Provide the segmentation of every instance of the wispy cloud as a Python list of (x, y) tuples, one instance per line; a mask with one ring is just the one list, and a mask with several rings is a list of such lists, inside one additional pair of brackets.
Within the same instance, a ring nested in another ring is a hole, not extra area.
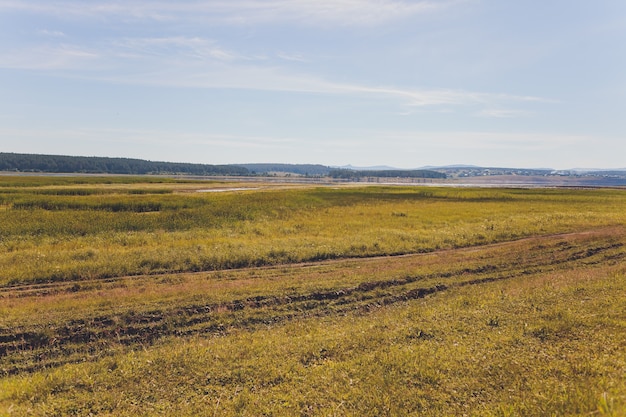
[(492, 107), (514, 102), (551, 102), (541, 97), (522, 96), (438, 88), (423, 89), (406, 87), (375, 86), (353, 83), (338, 82), (278, 65), (274, 61), (238, 53), (221, 47), (212, 41), (199, 38), (169, 38), (123, 39), (105, 47), (91, 48), (64, 43), (57, 45), (45, 45), (8, 53), (0, 67), (48, 71), (62, 71), (61, 75), (110, 83), (167, 87), (198, 88), (218, 88), (340, 95), (372, 97), (384, 100), (394, 100), (409, 108), (419, 108), (457, 106), (473, 106), (486, 107), (478, 114), (487, 117), (512, 117), (524, 114), (514, 110), (492, 110)]
[(213, 62), (246, 61), (259, 60), (258, 58), (241, 54), (225, 49), (212, 40), (196, 37), (125, 38), (116, 40), (103, 40), (88, 44), (80, 43), (81, 40), (64, 36), (60, 40), (36, 44), (25, 44), (11, 47), (5, 46), (4, 51), (0, 51), (4, 57), (0, 64), (0, 68), (39, 70), (63, 70), (71, 72), (88, 70), (92, 73), (80, 75), (89, 78), (102, 71), (112, 71), (118, 73), (152, 72), (154, 68), (176, 68), (179, 76), (192, 76), (189, 72), (200, 64), (208, 65)]
[(241, 53), (221, 46), (217, 41), (201, 37), (171, 36), (167, 37), (147, 37), (98, 40), (86, 45), (70, 43), (81, 40), (63, 37), (57, 41), (34, 46), (24, 45), (3, 53), (5, 59), (0, 63), (0, 67), (8, 68), (50, 71), (54, 74), (113, 83), (170, 87), (199, 88), (220, 88), (301, 93), (309, 93), (372, 97), (384, 100), (393, 100), (408, 108), (427, 108), (437, 107), (441, 110), (452, 106), (478, 106), (479, 115), (486, 117), (514, 117), (522, 114), (515, 110), (493, 110), (507, 107), (506, 103), (519, 102), (547, 102), (551, 101), (541, 97), (500, 94), (440, 88), (423, 89), (404, 86), (390, 86), (340, 82), (312, 73), (295, 64), (305, 62), (299, 55), (291, 55), (279, 52), (272, 57)]
[(189, 37), (177, 36), (175, 37), (141, 38), (126, 38), (115, 42), (115, 46), (119, 47), (123, 51), (127, 51), (133, 53), (137, 56), (155, 56), (173, 58), (178, 59), (182, 57), (194, 60), (212, 60), (229, 61), (239, 59), (254, 59), (222, 48), (215, 41), (198, 37)]
[(257, 21), (262, 20), (270, 21), (287, 19), (307, 23), (331, 22), (346, 25), (373, 25), (409, 17), (447, 7), (452, 2), (446, 1), (409, 1), (387, 0), (276, 0), (272, 1), (251, 1), (231, 2), (233, 9), (227, 12), (230, 14), (236, 11), (245, 20)]
[(0, 68), (37, 70), (41, 71), (52, 70), (76, 70), (92, 68), (102, 57), (99, 51), (84, 47), (67, 43), (62, 43), (57, 45), (21, 46), (19, 50), (3, 51), (4, 58), (0, 64)]
[(200, 67), (183, 67), (169, 66), (149, 72), (135, 73), (121, 73), (104, 76), (103, 81), (121, 83), (190, 88), (222, 88), (321, 94), (373, 97), (383, 100), (394, 100), (406, 106), (423, 108), (437, 106), (487, 106), (503, 103), (532, 101), (539, 102), (551, 102), (540, 97), (534, 97), (445, 89), (424, 89), (370, 86), (359, 84), (341, 83), (275, 66), (262, 66), (257, 64), (243, 65), (234, 65), (228, 61)]
[(163, 1), (145, 1), (139, 0), (123, 2), (103, 1), (49, 1), (35, 0), (29, 1), (5, 0), (0, 2), (0, 11), (7, 10), (50, 14), (69, 18), (78, 16), (100, 18), (111, 16), (127, 20), (146, 19), (162, 21), (194, 18), (198, 20), (231, 23), (244, 23), (286, 21), (308, 24), (316, 24), (327, 22), (344, 25), (374, 25), (447, 8), (461, 2), (460, 0), (424, 0), (420, 1), (398, 0), (274, 0), (186, 1), (169, 2)]
[[(497, 109), (489, 108), (481, 111), (476, 114), (480, 117), (491, 118), (508, 118), (527, 117), (533, 113), (523, 110), (507, 109)], [(523, 98), (522, 101), (526, 101)]]
[(449, 89), (427, 89), (423, 90), (419, 89), (384, 87), (376, 87), (357, 85), (335, 84), (334, 87), (337, 92), (356, 93), (392, 97), (403, 99), (408, 106), (419, 107), (431, 106), (454, 105), (464, 104), (487, 105), (498, 102), (517, 101), (551, 102), (552, 100), (531, 96), (523, 96), (504, 94), (498, 94)]
[[(239, 52), (207, 37), (175, 35), (116, 38), (108, 31), (111, 37), (99, 37), (86, 40), (67, 36), (62, 32), (45, 30), (40, 33), (50, 38), (46, 43), (17, 45), (11, 50), (0, 50), (5, 59), (0, 62), (0, 67), (48, 71), (56, 75), (124, 84), (195, 88), (220, 88), (303, 93), (330, 94), (391, 100), (407, 108), (436, 108), (440, 110), (456, 106), (478, 106), (472, 112), (483, 110), (480, 115), (491, 117), (510, 117), (515, 114), (487, 109), (506, 107), (506, 103), (527, 101), (546, 102), (543, 98), (469, 91), (456, 89), (414, 87), (337, 81), (329, 74), (321, 75), (314, 62), (296, 53), (263, 51)], [(464, 2), (460, 0), (226, 0), (205, 1), (185, 0), (176, 2), (137, 0), (122, 1), (34, 0), (28, 1), (0, 0), (0, 12), (15, 11), (58, 15), (59, 19), (88, 18), (125, 22), (129, 19), (197, 21), (207, 22), (276, 21), (303, 24), (337, 23), (343, 25), (373, 25), (448, 8)]]
[(199, 146), (215, 146), (233, 148), (264, 148), (262, 149), (288, 147), (299, 142), (303, 142), (303, 139), (291, 137), (280, 137), (249, 135), (212, 134), (195, 132), (154, 130), (148, 129), (127, 129), (95, 128), (49, 129), (22, 129), (0, 128), (0, 137), (4, 137), (26, 141), (33, 141), (50, 143), (54, 147), (65, 141), (98, 142), (121, 145), (148, 145), (164, 147)]
[(299, 54), (286, 53), (281, 51), (276, 54), (277, 57), (283, 60), (288, 61), (304, 63), (308, 62), (308, 60), (301, 55)]
[(67, 36), (64, 32), (56, 30), (55, 30), (42, 29), (37, 31), (37, 35), (38, 34), (42, 36), (56, 38), (63, 38)]

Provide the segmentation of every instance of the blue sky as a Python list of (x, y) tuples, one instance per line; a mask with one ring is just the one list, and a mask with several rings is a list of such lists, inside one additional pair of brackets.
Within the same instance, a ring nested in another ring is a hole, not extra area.
[(365, 166), (386, 165), (409, 169), (428, 165), (471, 164), (487, 166), (574, 168), (626, 168), (626, 2), (622, 0), (429, 0), (230, 0), (198, 1), (0, 0), (0, 151), (9, 152), (122, 157), (215, 164), (261, 162), (306, 163)]

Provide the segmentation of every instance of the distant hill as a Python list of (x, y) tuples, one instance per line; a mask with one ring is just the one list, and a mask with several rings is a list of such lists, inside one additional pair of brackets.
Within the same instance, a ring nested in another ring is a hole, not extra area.
[(218, 175), (248, 175), (249, 171), (244, 167), (228, 165), (214, 165), (183, 163), (157, 162), (138, 159), (120, 158), (94, 157), (49, 155), (5, 153), (0, 153), (0, 171), (35, 172), (62, 173), (134, 174), (135, 175), (156, 174)]
[(436, 166), (425, 166), (418, 169), (422, 169), (437, 170), (456, 169), (477, 169), (481, 168), (481, 167), (473, 165), (455, 164), (457, 165)]
[(342, 166), (332, 167), (335, 169), (342, 169), (358, 171), (385, 171), (398, 170), (402, 170), (402, 169), (389, 166), (379, 166), (361, 167), (349, 165), (346, 165)]
[(163, 174), (209, 176), (247, 176), (292, 175), (315, 177), (331, 177), (339, 179), (356, 180), (369, 177), (388, 178), (407, 178), (458, 179), (499, 177), (565, 177), (588, 178), (600, 184), (619, 185), (626, 181), (626, 169), (602, 170), (563, 170), (484, 167), (468, 165), (454, 165), (438, 167), (426, 167), (418, 169), (400, 169), (384, 166), (378, 166), (366, 168), (348, 165), (344, 167), (332, 167), (316, 164), (257, 163), (221, 165), (163, 162), (158, 162), (139, 159), (30, 154), (8, 153), (0, 153), (0, 171), (57, 173), (125, 174), (134, 175)]

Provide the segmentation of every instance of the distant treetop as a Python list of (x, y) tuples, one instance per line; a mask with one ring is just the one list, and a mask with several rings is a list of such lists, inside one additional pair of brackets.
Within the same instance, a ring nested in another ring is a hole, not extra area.
[(214, 165), (183, 163), (157, 162), (138, 159), (120, 158), (93, 157), (48, 155), (5, 153), (0, 153), (0, 171), (35, 172), (64, 173), (131, 174), (135, 175), (154, 174), (178, 174), (201, 175), (248, 175), (249, 171), (245, 167), (230, 165)]

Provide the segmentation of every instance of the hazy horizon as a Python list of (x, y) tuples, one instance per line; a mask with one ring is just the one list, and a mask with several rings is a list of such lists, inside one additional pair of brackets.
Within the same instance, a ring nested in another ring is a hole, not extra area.
[(137, 158), (156, 161), (216, 164), (279, 163), (368, 166), (383, 165), (407, 169), (426, 166), (464, 165), (558, 169), (620, 169), (626, 165), (626, 128), (622, 114), (626, 104), (626, 59), (621, 51), (626, 40), (626, 3), (615, 0), (591, 2), (500, 2), (485, 0), (367, 0), (151, 1), (0, 1), (0, 152)]

